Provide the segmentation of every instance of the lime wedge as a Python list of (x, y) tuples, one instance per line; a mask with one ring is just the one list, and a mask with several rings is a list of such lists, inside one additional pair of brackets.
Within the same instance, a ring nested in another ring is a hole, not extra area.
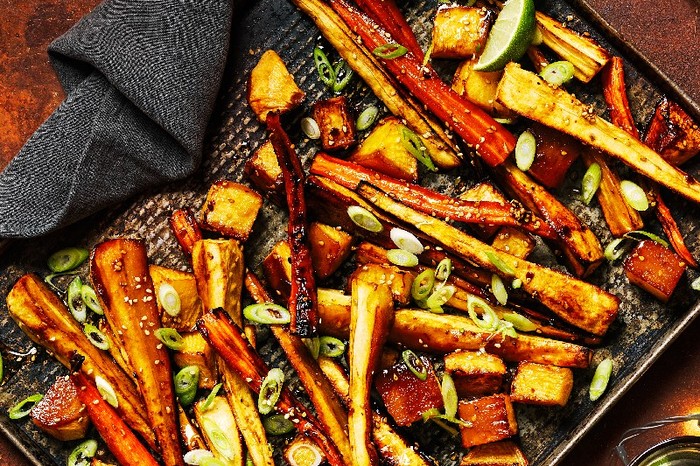
[(480, 71), (495, 71), (503, 69), (508, 62), (517, 60), (522, 57), (531, 43), (535, 33), (535, 11), (534, 0), (508, 0), (504, 5), (495, 22), (490, 32), (483, 52), (473, 70)]

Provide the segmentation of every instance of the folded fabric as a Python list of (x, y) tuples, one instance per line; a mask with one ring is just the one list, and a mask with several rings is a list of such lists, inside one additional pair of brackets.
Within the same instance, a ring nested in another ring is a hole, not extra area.
[(149, 187), (183, 178), (191, 174), (200, 163), (205, 130), (215, 103), (227, 56), (232, 10), (232, 0), (107, 0), (49, 46), (50, 58), (68, 97), (34, 134), (0, 175), (0, 237), (32, 237), (42, 235), (79, 220), (107, 206), (126, 199)]

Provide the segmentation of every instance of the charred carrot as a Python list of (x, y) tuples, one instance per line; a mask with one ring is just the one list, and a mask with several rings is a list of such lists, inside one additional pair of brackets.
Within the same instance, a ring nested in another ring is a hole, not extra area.
[(611, 59), (603, 70), (602, 76), (603, 90), (605, 100), (610, 114), (611, 122), (628, 133), (636, 138), (640, 137), (632, 115), (627, 96), (624, 75), (624, 64), (622, 58), (616, 56)]
[(178, 242), (186, 254), (190, 255), (193, 247), (196, 242), (202, 238), (202, 234), (198, 223), (194, 215), (190, 209), (178, 209), (172, 213), (169, 222), (171, 228)]
[(410, 26), (396, 4), (395, 0), (357, 0), (356, 3), (367, 15), (380, 25), (400, 44), (407, 48), (417, 59), (422, 61), (424, 56), (423, 52)]
[(670, 210), (661, 196), (660, 191), (657, 184), (652, 184), (648, 192), (655, 202), (656, 206), (656, 214), (671, 245), (677, 254), (692, 268), (698, 268), (698, 262), (691, 253), (685, 243), (681, 232)]

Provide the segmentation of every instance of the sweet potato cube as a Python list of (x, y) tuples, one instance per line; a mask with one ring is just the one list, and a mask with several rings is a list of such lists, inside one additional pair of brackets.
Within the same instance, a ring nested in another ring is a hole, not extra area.
[(284, 186), (281, 169), (278, 162), (277, 157), (271, 142), (268, 140), (263, 145), (258, 148), (246, 163), (244, 168), (244, 172), (250, 181), (261, 191), (265, 193), (274, 193), (284, 199)]
[(496, 100), (497, 87), (502, 75), (502, 71), (487, 72), (479, 71), (472, 69), (478, 60), (472, 59), (461, 63), (454, 75), (452, 84), (452, 88), (459, 94), (477, 105), (492, 116), (504, 118), (513, 118), (517, 115), (505, 107)]
[(686, 268), (685, 262), (671, 250), (654, 241), (646, 240), (638, 244), (625, 260), (624, 268), (630, 282), (640, 287), (650, 293), (662, 302), (668, 301), (680, 280)]
[(379, 264), (365, 264), (357, 268), (350, 277), (372, 270), (375, 275), (381, 277), (380, 280), (388, 285), (391, 291), (392, 297), (397, 304), (405, 306), (411, 302), (411, 289), (415, 274), (411, 272), (406, 271), (394, 266)]
[(271, 288), (279, 295), (286, 299), (289, 295), (291, 288), (291, 250), (289, 244), (285, 241), (279, 241), (273, 248), (271, 252), (267, 255), (263, 261), (263, 268), (265, 276)]
[(79, 399), (76, 387), (68, 377), (58, 377), (54, 383), (50, 386), (43, 398), (31, 409), (30, 414), (33, 423), (42, 430), (58, 440), (67, 441), (83, 438), (86, 434), (89, 422), (89, 418), (83, 404)]
[(265, 122), (269, 112), (277, 111), (284, 113), (296, 107), (302, 103), (306, 94), (298, 87), (282, 60), (276, 52), (268, 50), (261, 57), (258, 63), (252, 70), (248, 86), (248, 100), (251, 107), (261, 122)]
[(520, 363), (511, 386), (511, 401), (520, 403), (549, 406), (565, 406), (568, 400), (573, 386), (573, 372), (568, 368), (546, 365), (526, 361)]
[(162, 304), (158, 301), (162, 326), (165, 327), (173, 328), (180, 332), (194, 331), (197, 319), (202, 316), (202, 306), (200, 298), (197, 291), (196, 281), (194, 275), (190, 273), (155, 265), (149, 265), (149, 271), (154, 287), (154, 294), (158, 300), (160, 288), (163, 284), (168, 284), (172, 286), (178, 294), (180, 301), (180, 311), (175, 317), (164, 311)]
[(428, 374), (425, 381), (420, 380), (417, 376), (410, 371), (406, 363), (402, 360), (390, 368), (382, 371), (375, 379), (375, 386), (380, 394), (389, 413), (398, 426), (407, 426), (420, 419), (423, 413), (434, 408), (439, 410), (443, 408), (443, 402), (439, 382), (427, 357), (419, 356), (428, 369)]
[(482, 445), (511, 437), (517, 434), (517, 424), (513, 407), (509, 395), (505, 394), (498, 394), (467, 401), (461, 400), (459, 406), (459, 418), (470, 424), (461, 427), (462, 447), (469, 448), (478, 445)]
[(316, 121), (320, 129), (322, 146), (324, 150), (347, 149), (356, 143), (356, 134), (354, 118), (351, 115), (348, 106), (346, 97), (340, 96), (316, 102), (313, 108), (313, 117)]
[(676, 103), (664, 98), (657, 106), (654, 114), (648, 126), (645, 138), (645, 143), (658, 153), (671, 164), (676, 165), (682, 164), (700, 152), (700, 129), (690, 116)]
[(225, 236), (232, 237), (243, 242), (247, 240), (259, 211), (262, 206), (262, 197), (255, 191), (244, 185), (226, 180), (221, 180), (216, 182), (210, 187), (204, 204), (201, 210), (202, 227), (208, 230), (218, 232)]
[(507, 440), (476, 446), (470, 449), (462, 459), (460, 466), (528, 466), (529, 463), (521, 450), (513, 441)]
[(325, 279), (334, 273), (347, 258), (352, 250), (353, 237), (342, 230), (325, 224), (315, 222), (310, 225), (309, 232), (309, 237), (311, 248), (311, 254), (312, 262), (316, 276), (320, 279)]
[(407, 149), (404, 143), (404, 133), (407, 129), (396, 117), (387, 117), (377, 124), (369, 135), (351, 155), (348, 160), (392, 177), (416, 183), (418, 176), (418, 169), (417, 160)]
[(459, 351), (444, 355), (445, 371), (452, 375), (459, 397), (481, 396), (497, 393), (501, 389), (506, 371), (506, 366), (500, 358), (489, 353), (469, 351)]
[(492, 246), (495, 248), (520, 258), (526, 259), (536, 246), (535, 241), (530, 234), (517, 228), (506, 226), (499, 229), (492, 242)]
[(569, 168), (580, 155), (583, 149), (580, 143), (571, 137), (558, 131), (536, 123), (529, 130), (534, 134), (537, 144), (535, 161), (527, 172), (534, 178), (546, 187), (557, 188), (561, 185)]
[(480, 8), (461, 6), (443, 6), (437, 10), (434, 22), (432, 38), (432, 57), (440, 58), (464, 59), (480, 53), (484, 47), (490, 27), (495, 17), (493, 12), (484, 8)]
[(173, 361), (177, 367), (182, 368), (191, 365), (197, 366), (200, 371), (199, 384), (199, 388), (210, 389), (214, 387), (218, 381), (218, 375), (214, 352), (209, 344), (199, 332), (193, 332), (182, 334), (183, 345), (180, 350), (173, 352)]

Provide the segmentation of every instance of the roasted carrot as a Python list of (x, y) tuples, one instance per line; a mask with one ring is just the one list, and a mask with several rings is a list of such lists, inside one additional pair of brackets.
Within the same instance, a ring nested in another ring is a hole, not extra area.
[(202, 234), (198, 223), (194, 215), (190, 209), (178, 209), (172, 213), (169, 222), (171, 229), (183, 250), (188, 255), (190, 255), (195, 242), (202, 239)]
[(383, 27), (397, 42), (407, 48), (417, 59), (422, 60), (424, 55), (422, 50), (410, 26), (396, 4), (395, 0), (357, 0), (356, 3), (363, 11), (377, 23)]
[(602, 76), (603, 92), (612, 123), (638, 139), (639, 133), (634, 121), (627, 96), (624, 74), (624, 63), (621, 57), (614, 56), (603, 69)]
[(660, 192), (658, 185), (652, 183), (646, 195), (652, 197), (656, 208), (656, 215), (661, 224), (664, 231), (671, 245), (677, 254), (691, 267), (697, 269), (699, 266), (697, 261), (689, 250), (685, 242), (682, 234), (670, 210), (663, 199)]

